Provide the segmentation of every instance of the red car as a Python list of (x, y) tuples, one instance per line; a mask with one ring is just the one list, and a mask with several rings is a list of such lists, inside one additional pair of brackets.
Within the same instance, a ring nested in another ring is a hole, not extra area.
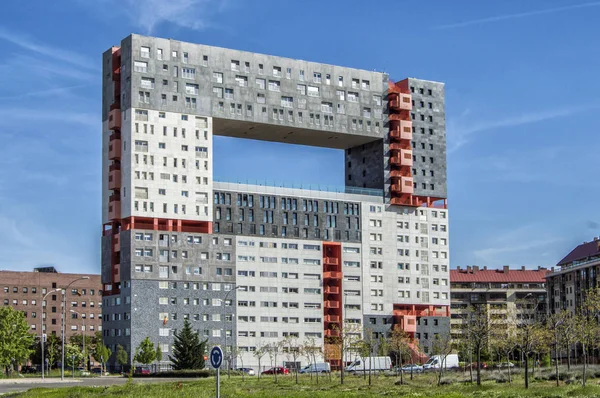
[(289, 370), (287, 368), (283, 367), (275, 367), (271, 368), (260, 373), (263, 375), (280, 374), (289, 374)]
[[(480, 363), (480, 369), (486, 369), (488, 368), (487, 363), (481, 362)], [(477, 362), (473, 362), (471, 365), (471, 368), (475, 370), (476, 368), (477, 370)]]

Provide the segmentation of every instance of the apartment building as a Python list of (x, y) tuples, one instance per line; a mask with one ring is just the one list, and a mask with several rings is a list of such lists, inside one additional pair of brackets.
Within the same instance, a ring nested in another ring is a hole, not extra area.
[[(33, 334), (43, 333), (61, 336), (62, 318), (62, 303), (63, 297), (61, 293), (71, 282), (77, 280), (65, 292), (66, 313), (65, 324), (65, 335), (67, 339), (72, 335), (79, 334), (93, 335), (97, 331), (102, 331), (102, 285), (100, 279), (100, 275), (60, 273), (53, 267), (39, 267), (32, 272), (18, 271), (0, 271), (0, 278), (3, 282), (3, 289), (0, 293), (0, 298), (5, 306), (11, 306), (15, 309), (23, 312)], [(83, 277), (88, 277), (89, 279), (78, 280)]]
[(469, 266), (465, 268), (458, 267), (450, 271), (451, 291), (451, 330), (453, 339), (460, 339), (465, 320), (464, 316), (470, 307), (482, 305), (487, 306), (488, 316), (493, 319), (498, 328), (504, 323), (517, 324), (530, 321), (530, 317), (545, 316), (547, 309), (546, 277), (550, 271), (546, 268), (528, 269), (522, 267), (517, 269), (506, 266), (499, 269), (487, 269), (487, 267)]
[(548, 300), (550, 312), (554, 313), (563, 309), (573, 313), (582, 305), (587, 290), (598, 287), (598, 274), (600, 271), (600, 241), (598, 237), (594, 237), (592, 241), (588, 242), (584, 242), (576, 247), (562, 259), (558, 263), (547, 276)]
[[(337, 367), (343, 359), (327, 349), (345, 323), (358, 325), (357, 335), (385, 336), (393, 327), (402, 327), (417, 339), (422, 318), (431, 318), (430, 324), (449, 329), (449, 216), (446, 199), (444, 84), (410, 78), (395, 83), (381, 73), (131, 34), (103, 55), (103, 202), (102, 281), (104, 285), (103, 332), (108, 346), (120, 344), (131, 352), (146, 336), (161, 345), (164, 359), (171, 353), (173, 336), (187, 318), (210, 343), (240, 350), (244, 366), (256, 366), (255, 350), (293, 335), (301, 342), (309, 339), (324, 348), (325, 358)], [(345, 187), (335, 189), (270, 186), (216, 180), (213, 176), (213, 135), (333, 148), (345, 151)], [(429, 342), (423, 336), (420, 345), (427, 348)]]

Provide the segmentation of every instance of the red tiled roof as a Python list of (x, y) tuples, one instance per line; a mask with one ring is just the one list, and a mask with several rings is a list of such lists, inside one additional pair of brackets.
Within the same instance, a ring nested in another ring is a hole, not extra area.
[(450, 270), (450, 281), (459, 283), (480, 282), (505, 283), (544, 283), (546, 275), (551, 271), (546, 269), (534, 270), (530, 270), (512, 269), (505, 273), (503, 269), (495, 270), (476, 270), (478, 271), (463, 269)]
[(579, 245), (575, 248), (568, 254), (556, 265), (560, 265), (559, 266), (571, 263), (574, 261), (586, 259), (586, 258), (600, 255), (600, 241), (592, 241), (585, 243)]

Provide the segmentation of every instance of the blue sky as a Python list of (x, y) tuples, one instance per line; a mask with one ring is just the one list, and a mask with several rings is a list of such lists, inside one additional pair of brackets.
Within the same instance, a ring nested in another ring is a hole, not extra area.
[[(449, 200), (451, 212), (451, 264), (552, 266), (575, 245), (600, 234), (597, 198), (600, 193), (600, 180), (596, 172), (600, 135), (598, 131), (600, 54), (598, 48), (600, 2), (556, 0), (451, 1), (366, 1), (197, 0), (32, 0), (4, 2), (0, 23), (0, 268), (28, 270), (40, 264), (53, 264), (63, 272), (99, 272), (101, 144), (100, 137), (101, 53), (132, 32), (212, 45), (387, 72), (395, 80), (412, 77), (446, 82)], [(343, 184), (343, 154), (338, 151), (219, 138), (215, 142), (215, 176), (256, 179), (260, 178), (339, 185)], [(243, 155), (244, 162), (231, 162), (231, 154)]]

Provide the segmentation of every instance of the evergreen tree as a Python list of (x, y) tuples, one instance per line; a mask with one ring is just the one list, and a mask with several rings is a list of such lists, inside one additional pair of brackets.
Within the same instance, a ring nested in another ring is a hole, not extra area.
[(201, 341), (198, 332), (194, 332), (188, 320), (185, 318), (184, 326), (174, 337), (173, 352), (173, 356), (169, 356), (175, 370), (194, 369), (202, 369), (205, 365), (204, 357), (205, 353), (207, 340)]

